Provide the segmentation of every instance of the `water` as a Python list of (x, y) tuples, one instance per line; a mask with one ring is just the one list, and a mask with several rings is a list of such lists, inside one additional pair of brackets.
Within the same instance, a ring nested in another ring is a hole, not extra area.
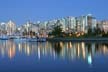
[(98, 43), (92, 42), (37, 42), (29, 42), (17, 40), (9, 40), (5, 41), (1, 40), (0, 43), (0, 72), (15, 72), (17, 71), (22, 72), (26, 71), (27, 72), (62, 72), (103, 72), (108, 71), (108, 43), (106, 42), (96, 42)]

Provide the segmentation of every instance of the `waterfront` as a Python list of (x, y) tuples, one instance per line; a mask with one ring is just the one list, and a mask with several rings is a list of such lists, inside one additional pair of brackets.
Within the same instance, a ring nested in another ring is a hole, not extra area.
[(30, 42), (22, 41), (17, 39), (15, 40), (0, 40), (0, 71), (9, 71), (13, 72), (18, 71), (24, 71), (28, 72), (34, 71), (34, 72), (38, 71), (43, 71), (48, 72), (46, 71), (53, 72), (51, 71), (60, 72), (60, 71), (67, 72), (77, 72), (81, 71), (86, 72), (98, 72), (107, 71), (108, 65), (108, 43), (106, 42), (92, 42), (94, 41), (88, 42)]

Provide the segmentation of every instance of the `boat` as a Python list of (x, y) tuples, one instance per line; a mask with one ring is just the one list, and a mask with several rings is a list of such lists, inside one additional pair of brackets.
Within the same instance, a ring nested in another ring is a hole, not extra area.
[(17, 39), (16, 36), (12, 35), (7, 36), (10, 38), (8, 39)]
[(1, 37), (0, 35), (0, 40), (8, 40), (10, 38), (6, 35), (2, 35)]
[(46, 38), (42, 38), (44, 37), (40, 38), (28, 38), (28, 41), (31, 42), (46, 42)]

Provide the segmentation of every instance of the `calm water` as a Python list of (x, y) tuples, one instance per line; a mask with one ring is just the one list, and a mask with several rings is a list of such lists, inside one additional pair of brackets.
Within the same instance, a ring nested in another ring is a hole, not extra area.
[(2, 41), (1, 39), (0, 44), (0, 72), (2, 71), (13, 72), (20, 71), (25, 72), (23, 71), (30, 72), (40, 72), (38, 71), (45, 72), (80, 72), (108, 72), (108, 43), (106, 42), (100, 42), (96, 43), (92, 42), (57, 42), (45, 42), (41, 43), (33, 42), (28, 42), (17, 40), (12, 40)]

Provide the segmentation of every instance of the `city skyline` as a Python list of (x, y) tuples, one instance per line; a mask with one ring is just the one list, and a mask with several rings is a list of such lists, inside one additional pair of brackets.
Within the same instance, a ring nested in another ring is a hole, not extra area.
[(1, 9), (0, 18), (0, 22), (6, 22), (11, 19), (12, 21), (16, 22), (17, 25), (21, 25), (25, 23), (25, 22), (29, 20), (34, 22), (35, 21), (46, 21), (54, 19), (59, 18), (70, 16), (76, 16), (85, 15), (89, 13), (94, 14), (97, 19), (101, 20), (108, 19), (108, 15), (107, 13), (108, 11), (106, 7), (107, 7), (107, 5), (108, 1), (106, 0), (92, 0), (94, 1), (86, 0), (82, 1), (76, 0), (44, 0), (46, 1), (40, 0), (13, 0), (9, 1), (11, 0), (1, 0), (0, 3), (0, 11)]

